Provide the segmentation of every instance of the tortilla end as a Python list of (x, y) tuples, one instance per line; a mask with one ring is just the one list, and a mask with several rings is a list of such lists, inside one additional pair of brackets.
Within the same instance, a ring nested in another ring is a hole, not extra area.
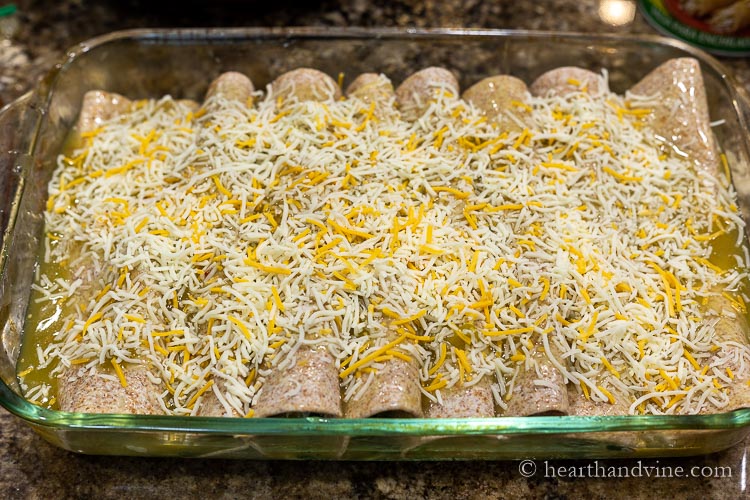
[(395, 91), (397, 104), (404, 120), (413, 121), (419, 118), (429, 106), (430, 100), (434, 98), (435, 90), (441, 88), (451, 93), (456, 98), (459, 94), (459, 85), (457, 79), (449, 70), (439, 67), (429, 67), (416, 72), (403, 81)]
[(210, 84), (205, 96), (205, 100), (216, 95), (221, 95), (227, 99), (251, 104), (252, 98), (252, 94), (255, 90), (252, 81), (245, 75), (238, 72), (231, 71), (223, 73), (219, 76)]
[(529, 88), (532, 95), (543, 97), (565, 96), (575, 92), (585, 92), (593, 96), (601, 95), (609, 90), (604, 79), (601, 75), (585, 69), (577, 67), (561, 67), (549, 71), (541, 75), (533, 82)]
[(641, 96), (659, 95), (659, 103), (653, 110), (647, 122), (651, 129), (669, 143), (696, 161), (701, 167), (712, 175), (718, 174), (721, 169), (717, 146), (711, 131), (709, 110), (705, 86), (699, 62), (693, 58), (686, 57), (668, 60), (653, 70), (629, 90), (630, 94)]
[(254, 417), (273, 417), (295, 415), (316, 415), (324, 417), (342, 417), (338, 372), (333, 356), (325, 350), (303, 345), (298, 351), (293, 365), (283, 370), (275, 369), (266, 380), (262, 387), (254, 408)]
[(496, 123), (504, 130), (515, 132), (523, 130), (516, 122), (508, 118), (505, 114), (509, 111), (515, 113), (522, 110), (514, 104), (527, 102), (529, 95), (528, 86), (521, 80), (509, 75), (498, 75), (486, 78), (478, 82), (463, 92), (462, 98), (477, 108), (492, 123)]
[(132, 104), (131, 100), (119, 94), (100, 90), (93, 90), (85, 93), (76, 127), (79, 134), (95, 131), (104, 122), (128, 111)]
[(567, 392), (564, 386), (557, 388), (553, 388), (546, 386), (538, 386), (535, 390), (528, 392), (518, 392), (512, 396), (508, 403), (506, 410), (503, 412), (503, 416), (531, 416), (554, 415), (567, 415), (571, 410)]
[(176, 100), (176, 102), (181, 105), (185, 107), (189, 110), (193, 112), (197, 111), (200, 107), (200, 105), (197, 101), (190, 99), (180, 99)]
[(216, 394), (215, 390), (223, 392), (226, 390), (226, 386), (223, 380), (217, 381), (212, 389), (202, 396), (198, 410), (196, 413), (197, 416), (214, 417), (238, 417), (242, 416), (233, 408), (229, 413)]
[(419, 418), (423, 417), (418, 369), (413, 362), (409, 362), (399, 359), (393, 359), (384, 363), (383, 367), (374, 376), (373, 380), (360, 398), (347, 402), (345, 406), (345, 418), (386, 417), (396, 417)]
[(281, 99), (283, 101), (289, 98), (295, 98), (299, 101), (313, 101), (322, 102), (330, 100), (338, 100), (342, 96), (340, 87), (330, 76), (318, 70), (309, 68), (299, 68), (294, 70), (284, 73), (271, 83), (271, 90), (274, 96)]
[[(569, 411), (569, 403), (567, 383), (561, 372), (550, 360), (541, 344), (535, 344), (531, 356), (536, 366), (529, 367), (521, 366), (515, 380), (513, 392), (503, 416), (534, 416), (554, 414), (559, 415), (566, 415)], [(536, 382), (538, 381), (547, 382), (543, 385)]]
[(427, 412), (427, 418), (487, 418), (495, 416), (494, 400), (488, 377), (483, 377), (481, 381), (471, 386), (458, 385), (446, 390), (441, 390), (442, 404), (432, 403)]
[(577, 389), (575, 385), (569, 384), (567, 389), (569, 402), (569, 414), (579, 416), (606, 416), (629, 415), (629, 405), (624, 398), (618, 394), (614, 394), (614, 403), (589, 400), (581, 393)]
[(389, 99), (396, 94), (392, 84), (388, 78), (383, 75), (375, 73), (362, 73), (350, 83), (346, 90), (346, 95), (350, 97), (356, 97), (361, 99), (366, 102), (377, 102)]
[(123, 387), (120, 381), (96, 376), (76, 376), (77, 368), (69, 368), (60, 376), (58, 395), (60, 410), (82, 413), (146, 414), (151, 415), (163, 413), (158, 401), (159, 388), (149, 379), (146, 368), (141, 365), (137, 365), (123, 370), (127, 383), (127, 387)]

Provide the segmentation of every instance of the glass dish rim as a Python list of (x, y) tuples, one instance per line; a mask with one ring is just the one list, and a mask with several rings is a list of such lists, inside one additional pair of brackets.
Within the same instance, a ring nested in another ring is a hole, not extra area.
[[(147, 415), (93, 414), (71, 413), (37, 406), (17, 394), (0, 378), (0, 406), (29, 423), (44, 427), (82, 430), (135, 431), (252, 435), (274, 435), (377, 436), (390, 435), (413, 436), (442, 436), (581, 433), (594, 432), (675, 431), (708, 431), (737, 429), (750, 424), (750, 408), (708, 415), (557, 416), (429, 419), (425, 418), (364, 418), (360, 419), (305, 417), (293, 418), (243, 418)], [(719, 61), (703, 51), (678, 40), (650, 34), (607, 34), (525, 30), (469, 28), (402, 28), (253, 27), (249, 28), (189, 28), (131, 29), (112, 32), (89, 39), (71, 47), (31, 94), (25, 94), (2, 109), (0, 114), (12, 107), (26, 106), (37, 110), (32, 134), (23, 152), (32, 157), (40, 124), (53, 93), (56, 81), (75, 60), (90, 50), (117, 41), (130, 40), (151, 43), (205, 43), (213, 39), (224, 43), (280, 39), (334, 40), (339, 39), (386, 39), (473, 38), (501, 39), (516, 38), (550, 39), (609, 44), (617, 42), (652, 44), (676, 49), (710, 67), (719, 75), (732, 103), (732, 107), (741, 126), (748, 131), (744, 111), (750, 109), (746, 91), (737, 84), (730, 71)], [(5, 272), (9, 238), (5, 238), (0, 253), (0, 272)], [(15, 201), (6, 234), (11, 235), (16, 225), (17, 205)], [(15, 196), (17, 201), (23, 188), (23, 182)]]

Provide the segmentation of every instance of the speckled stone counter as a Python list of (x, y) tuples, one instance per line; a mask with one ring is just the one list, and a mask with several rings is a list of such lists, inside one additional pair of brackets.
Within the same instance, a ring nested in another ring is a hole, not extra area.
[[(493, 498), (520, 497), (543, 498), (710, 498), (737, 498), (746, 496), (747, 442), (719, 454), (685, 459), (653, 459), (617, 461), (536, 461), (536, 473), (525, 479), (516, 462), (385, 463), (319, 462), (260, 462), (100, 457), (74, 455), (47, 444), (18, 419), (0, 409), (0, 498), (56, 498), (69, 497), (100, 498), (240, 497), (279, 498)], [(113, 30), (139, 27), (328, 25), (508, 28), (633, 33), (655, 32), (635, 11), (634, 0), (539, 0), (535, 2), (460, 0), (348, 0), (313, 2), (214, 0), (210, 2), (149, 1), (21, 0), (12, 37), (0, 42), (0, 101), (7, 103), (33, 87), (70, 45)], [(743, 85), (750, 86), (750, 65), (747, 59), (724, 60)], [(583, 475), (605, 475), (614, 467), (626, 467), (636, 478), (571, 477)], [(646, 477), (647, 466), (655, 473), (682, 468), (681, 477)]]

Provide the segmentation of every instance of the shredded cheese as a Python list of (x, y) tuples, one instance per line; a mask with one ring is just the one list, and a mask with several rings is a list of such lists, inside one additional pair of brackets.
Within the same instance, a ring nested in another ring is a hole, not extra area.
[(286, 99), (281, 112), (275, 95), (258, 96), (254, 108), (216, 95), (196, 114), (170, 98), (150, 100), (86, 135), (86, 146), (60, 158), (48, 192), (45, 262), (67, 270), (58, 277), (43, 269), (35, 289), (38, 301), (65, 305), (67, 325), (39, 350), (39, 364), (80, 364), (91, 370), (109, 362), (122, 382), (129, 363), (147, 363), (162, 380), (164, 405), (172, 414), (190, 415), (218, 375), (234, 383), (221, 384), (225, 402), (242, 415), (252, 416), (254, 399), (268, 374), (290, 363), (301, 344), (324, 346), (338, 361), (343, 394), (357, 395), (381, 364), (397, 359), (417, 363), (422, 390), (431, 398), (442, 390), (488, 377), (500, 406), (512, 380), (537, 362), (529, 350), (541, 336), (561, 354), (554, 362), (588, 399), (614, 404), (623, 394), (632, 411), (694, 413), (728, 404), (723, 384), (750, 376), (750, 361), (718, 370), (727, 343), (711, 335), (716, 322), (703, 305), (720, 290), (730, 294), (738, 312), (746, 299), (733, 292), (746, 278), (744, 253), (736, 252), (741, 265), (712, 263), (713, 240), (743, 233), (732, 191), (716, 179), (701, 181), (689, 159), (667, 153), (638, 119), (647, 107), (630, 108), (615, 94), (598, 97), (577, 93), (516, 103), (525, 120), (522, 132), (498, 132), (475, 108), (460, 100), (437, 96), (419, 121), (405, 122), (395, 113), (374, 114), (372, 105), (355, 98), (319, 103)]

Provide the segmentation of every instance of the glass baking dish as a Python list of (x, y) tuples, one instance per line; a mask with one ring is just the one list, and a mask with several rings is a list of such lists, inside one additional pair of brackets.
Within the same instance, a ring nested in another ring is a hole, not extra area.
[(102, 36), (74, 47), (40, 84), (37, 89), (0, 111), (1, 177), (0, 221), (5, 228), (0, 255), (0, 319), (3, 349), (0, 355), (0, 404), (25, 421), (46, 440), (67, 450), (94, 454), (282, 459), (413, 460), (584, 457), (588, 458), (695, 455), (724, 449), (744, 439), (750, 430), (750, 409), (703, 416), (556, 416), (477, 419), (428, 419), (222, 418), (63, 413), (37, 406), (21, 397), (16, 370), (43, 223), (43, 207), (54, 162), (79, 111), (84, 92), (99, 88), (137, 98), (157, 97), (168, 93), (177, 98), (201, 99), (210, 80), (228, 69), (246, 73), (260, 89), (281, 73), (302, 66), (317, 68), (331, 75), (382, 71), (397, 83), (416, 70), (430, 65), (445, 66), (460, 75), (462, 87), (494, 74), (509, 73), (529, 82), (548, 69), (569, 65), (595, 70), (608, 69), (612, 91), (623, 92), (660, 63), (675, 57), (691, 56), (701, 60), (712, 119), (727, 122), (716, 130), (718, 139), (729, 159), (743, 214), (750, 221), (750, 180), (748, 131), (749, 106), (725, 68), (711, 57), (680, 42), (655, 36), (621, 36), (485, 30), (290, 29), (133, 30)]

